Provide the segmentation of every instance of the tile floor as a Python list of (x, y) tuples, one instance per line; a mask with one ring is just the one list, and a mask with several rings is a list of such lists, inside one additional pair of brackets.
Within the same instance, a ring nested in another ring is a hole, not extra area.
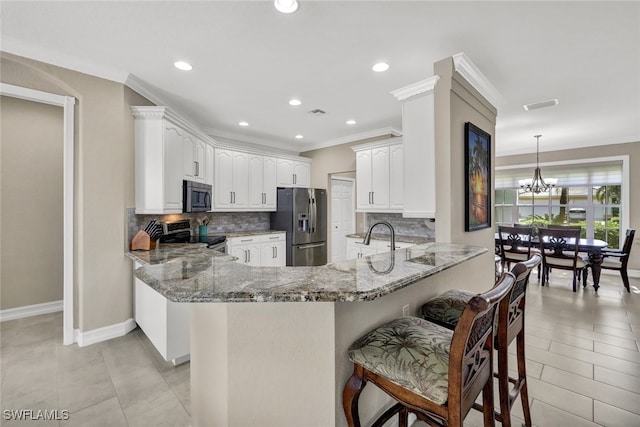
[[(569, 274), (554, 270), (549, 287), (540, 288), (534, 272), (528, 293), (526, 326), (529, 393), (534, 424), (539, 427), (574, 426), (640, 426), (640, 279), (631, 279), (632, 293), (625, 292), (618, 276), (602, 275), (600, 291), (595, 295), (591, 286), (574, 294), (571, 290)], [(1, 409), (66, 409), (71, 412), (69, 421), (54, 422), (34, 421), (36, 426), (188, 426), (190, 405), (189, 363), (176, 367), (163, 361), (139, 328), (124, 337), (82, 348), (61, 345), (61, 312), (2, 323), (0, 331), (1, 387)], [(465, 421), (465, 426), (482, 426), (481, 414), (472, 410)], [(514, 425), (521, 424), (522, 414), (519, 402), (514, 411)], [(0, 425), (28, 426), (28, 422), (5, 421), (2, 415)]]

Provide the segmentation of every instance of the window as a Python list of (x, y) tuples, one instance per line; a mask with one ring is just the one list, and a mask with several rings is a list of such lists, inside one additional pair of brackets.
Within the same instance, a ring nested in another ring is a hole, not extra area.
[(623, 161), (593, 163), (550, 166), (542, 168), (544, 177), (558, 177), (557, 186), (548, 191), (537, 194), (525, 192), (518, 186), (518, 180), (530, 177), (533, 169), (524, 167), (496, 169), (495, 210), (496, 228), (499, 223), (523, 223), (541, 226), (548, 224), (582, 225), (582, 237), (599, 239), (607, 242), (610, 248), (619, 248), (620, 242), (623, 206), (626, 202), (623, 198), (622, 172), (623, 168)]

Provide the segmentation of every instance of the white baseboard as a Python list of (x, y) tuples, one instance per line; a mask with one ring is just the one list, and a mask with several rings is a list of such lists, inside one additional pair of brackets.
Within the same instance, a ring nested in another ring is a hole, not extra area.
[(35, 316), (45, 314), (61, 311), (63, 311), (63, 299), (58, 301), (56, 301), (38, 304), (20, 307), (8, 309), (0, 310), (0, 322)]
[(75, 332), (75, 340), (81, 348), (82, 347), (86, 346), (125, 335), (137, 327), (136, 323), (133, 318), (130, 318), (125, 321), (120, 323), (92, 330), (84, 332), (77, 330)]

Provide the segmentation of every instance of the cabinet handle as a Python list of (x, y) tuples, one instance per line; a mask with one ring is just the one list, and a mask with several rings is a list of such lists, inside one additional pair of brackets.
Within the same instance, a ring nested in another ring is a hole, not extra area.
[(374, 192), (371, 192), (371, 203), (372, 205), (375, 204), (374, 199)]
[(262, 193), (262, 204), (266, 204), (266, 193)]
[(297, 178), (296, 174), (293, 174), (293, 184), (296, 184), (297, 182)]
[(369, 192), (369, 204), (372, 204), (372, 192)]
[(233, 202), (231, 203), (235, 204), (236, 202), (236, 192), (234, 191), (232, 192)]
[(195, 161), (194, 160), (195, 166), (195, 176), (199, 176), (199, 162)]
[(247, 250), (244, 250), (245, 258), (245, 263), (249, 262), (248, 261), (248, 254)]
[(248, 258), (248, 262), (252, 261), (251, 260), (250, 257), (251, 251), (249, 250), (247, 250)]
[(233, 192), (230, 192), (230, 204), (234, 203), (233, 202)]
[(277, 256), (277, 249), (274, 245), (274, 247), (272, 247), (272, 258), (276, 258)]

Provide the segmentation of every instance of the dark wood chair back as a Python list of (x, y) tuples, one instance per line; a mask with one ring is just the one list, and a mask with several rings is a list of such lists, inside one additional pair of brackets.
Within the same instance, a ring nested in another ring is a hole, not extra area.
[[(499, 312), (508, 310), (515, 279), (513, 273), (504, 273), (493, 288), (485, 293), (474, 296), (467, 304), (456, 326), (451, 343), (449, 363), (449, 425), (462, 425), (462, 421), (468, 412), (472, 408), (477, 397), (493, 376), (493, 360), (494, 326)], [(490, 397), (483, 393), (483, 399)]]
[(500, 254), (503, 266), (508, 263), (524, 261), (530, 258), (531, 254), (531, 247), (532, 227), (521, 227), (499, 226), (498, 231), (499, 236)]

